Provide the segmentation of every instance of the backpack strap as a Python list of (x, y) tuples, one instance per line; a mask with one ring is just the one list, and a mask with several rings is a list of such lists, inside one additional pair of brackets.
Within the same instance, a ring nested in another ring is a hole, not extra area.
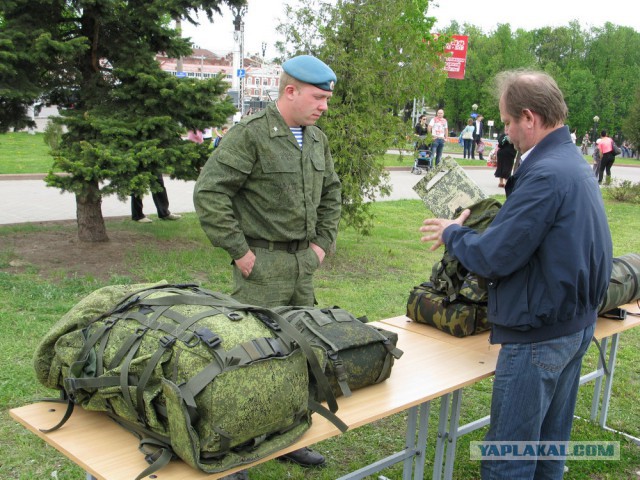
[(243, 306), (258, 317), (268, 326), (288, 340), (293, 341), (299, 345), (306, 357), (310, 370), (325, 398), (331, 412), (335, 413), (338, 409), (336, 398), (332, 391), (327, 378), (321, 366), (308, 341), (285, 319), (274, 311), (265, 308), (250, 306)]

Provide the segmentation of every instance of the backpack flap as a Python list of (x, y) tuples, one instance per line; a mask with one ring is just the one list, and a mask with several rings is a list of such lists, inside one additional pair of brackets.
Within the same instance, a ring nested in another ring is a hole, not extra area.
[(325, 372), (335, 395), (350, 396), (352, 390), (380, 382), (389, 377), (394, 360), (402, 355), (402, 351), (396, 347), (398, 336), (389, 332), (387, 336), (379, 330), (362, 322), (345, 310), (336, 307), (323, 309), (296, 307), (283, 307), (279, 313), (289, 320), (309, 341), (312, 346), (321, 351), (326, 360), (327, 366)]

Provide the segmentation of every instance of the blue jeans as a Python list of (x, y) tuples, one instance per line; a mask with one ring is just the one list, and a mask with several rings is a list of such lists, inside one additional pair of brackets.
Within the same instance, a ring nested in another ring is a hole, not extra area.
[(431, 158), (434, 159), (435, 157), (435, 165), (437, 166), (440, 162), (441, 157), (444, 145), (444, 138), (434, 138), (431, 147)]
[[(493, 388), (491, 408), (491, 423), (484, 441), (569, 441), (579, 382), (582, 359), (590, 344), (596, 325), (592, 325), (576, 333), (550, 340), (528, 344), (503, 344), (499, 353)], [(531, 479), (558, 480), (563, 478), (564, 461), (539, 461), (531, 460), (483, 461), (481, 465), (482, 480), (513, 479)]]
[(467, 158), (471, 159), (472, 157), (472, 150), (473, 140), (471, 139), (463, 139), (463, 158)]

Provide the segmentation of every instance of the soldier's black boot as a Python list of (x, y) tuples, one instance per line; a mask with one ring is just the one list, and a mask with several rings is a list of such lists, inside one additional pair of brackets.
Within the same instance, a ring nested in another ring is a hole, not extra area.
[(325, 462), (325, 458), (320, 454), (306, 447), (305, 447), (278, 457), (278, 460), (292, 462), (304, 467), (314, 467), (323, 465)]

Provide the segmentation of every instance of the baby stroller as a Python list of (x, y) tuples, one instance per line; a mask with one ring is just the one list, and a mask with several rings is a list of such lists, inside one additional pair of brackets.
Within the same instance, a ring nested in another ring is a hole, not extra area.
[(431, 150), (426, 144), (422, 143), (416, 146), (416, 158), (413, 166), (410, 172), (417, 175), (420, 175), (425, 173), (432, 168)]

